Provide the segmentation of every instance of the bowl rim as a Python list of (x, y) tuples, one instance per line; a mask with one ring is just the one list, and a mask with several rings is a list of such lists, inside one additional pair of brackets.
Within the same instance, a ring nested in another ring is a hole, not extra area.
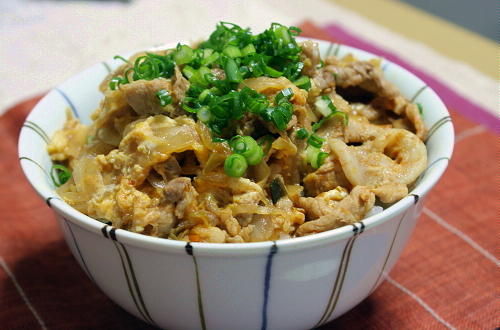
[[(212, 256), (251, 256), (269, 252), (270, 246), (279, 245), (280, 252), (287, 252), (311, 249), (329, 243), (337, 242), (353, 235), (353, 227), (350, 225), (306, 236), (270, 241), (239, 243), (215, 243), (195, 242), (189, 243), (196, 248), (197, 254)], [(445, 162), (437, 162), (434, 166), (429, 178), (418, 183), (407, 196), (377, 214), (368, 217), (361, 220), (366, 230), (374, 228), (396, 216), (408, 211), (412, 204), (417, 204), (419, 197), (424, 197), (439, 180), (447, 167), (453, 151), (454, 143), (454, 134), (453, 121), (444, 127), (449, 138), (440, 156), (449, 160)], [(40, 186), (25, 163), (19, 162), (28, 181), (38, 194), (43, 198), (56, 214), (63, 217), (74, 224), (88, 231), (101, 235), (105, 224), (78, 211), (58, 197), (50, 196)], [(121, 229), (116, 229), (115, 233), (120, 242), (145, 249), (173, 253), (185, 253), (186, 242), (144, 235)], [(450, 116), (447, 108), (439, 97), (429, 86), (428, 89), (436, 101), (443, 116)], [(427, 85), (420, 78), (401, 66), (386, 59), (381, 59), (386, 63), (396, 67), (423, 84)], [(366, 55), (375, 58), (380, 58), (380, 56), (355, 47), (342, 45), (342, 47), (354, 52)], [(19, 158), (23, 156), (24, 142), (27, 138), (25, 130), (21, 130), (18, 145)], [(49, 96), (49, 91), (34, 107), (25, 120), (29, 120), (40, 109), (39, 104)], [(320, 43), (333, 43), (322, 39), (298, 37), (299, 41), (310, 40)], [(163, 45), (150, 48), (148, 50), (171, 48), (178, 43), (168, 43)], [(66, 83), (77, 75), (93, 69), (100, 64), (96, 64), (76, 74), (66, 80), (61, 85)]]

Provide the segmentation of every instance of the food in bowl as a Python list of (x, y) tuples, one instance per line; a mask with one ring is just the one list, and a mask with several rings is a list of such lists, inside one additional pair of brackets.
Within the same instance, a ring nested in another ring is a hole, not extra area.
[(57, 192), (67, 203), (86, 215), (122, 229), (147, 235), (194, 242), (235, 243), (275, 240), (319, 233), (358, 222), (377, 204), (389, 205), (408, 195), (408, 188), (427, 167), (426, 131), (418, 104), (413, 104), (385, 79), (378, 60), (361, 61), (352, 56), (320, 58), (317, 44), (312, 41), (296, 42), (295, 37), (301, 30), (274, 23), (270, 28), (257, 35), (234, 24), (221, 22), (207, 40), (192, 46), (180, 44), (174, 49), (137, 53), (109, 75), (99, 87), (105, 97), (92, 116), (93, 123), (87, 127), (69, 115), (65, 127), (54, 134), (47, 149), (55, 165)]

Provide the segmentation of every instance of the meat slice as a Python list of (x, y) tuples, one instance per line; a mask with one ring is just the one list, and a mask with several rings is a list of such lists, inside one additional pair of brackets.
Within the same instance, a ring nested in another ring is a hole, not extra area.
[(305, 190), (307, 196), (315, 196), (319, 194), (333, 189), (337, 187), (337, 186), (350, 187), (350, 183), (346, 178), (342, 170), (342, 167), (340, 163), (336, 158), (332, 157), (328, 157), (325, 162), (320, 168), (315, 171), (310, 173), (304, 177), (303, 182)]
[(393, 203), (405, 197), (408, 193), (408, 189), (405, 184), (395, 183), (389, 183), (391, 184), (386, 184), (372, 189), (372, 190), (382, 203)]
[(321, 91), (326, 92), (326, 90), (330, 88), (335, 87), (335, 76), (334, 78), (332, 67), (328, 66), (323, 68), (316, 70), (312, 78), (313, 81), (316, 88), (317, 88)]
[(371, 124), (366, 117), (353, 115), (349, 117), (349, 121), (348, 125), (345, 129), (344, 134), (344, 138), (345, 142), (350, 143), (354, 142), (361, 143), (374, 139), (378, 136), (385, 134), (387, 128), (383, 126)]
[(146, 80), (140, 80), (134, 81), (128, 84), (121, 85), (120, 89), (123, 93), (127, 102), (134, 110), (138, 115), (148, 115), (164, 113), (165, 111), (165, 107), (161, 106), (156, 93), (161, 90), (166, 90), (170, 92), (172, 91), (172, 85), (170, 81), (163, 78), (159, 78), (148, 81)]
[(191, 179), (186, 177), (180, 177), (172, 180), (168, 182), (164, 189), (165, 201), (168, 203), (176, 204), (175, 211), (175, 216), (182, 219), (189, 207), (192, 211), (196, 206), (196, 198), (198, 194), (194, 188), (191, 183)]
[(173, 78), (172, 95), (176, 104), (180, 104), (181, 102), (184, 98), (186, 93), (190, 86), (190, 84), (188, 80), (182, 75), (182, 73), (178, 67), (176, 65), (175, 70), (174, 76)]
[(321, 59), (320, 56), (318, 45), (317, 43), (310, 40), (306, 40), (300, 44), (302, 50), (302, 54), (301, 59), (304, 64), (304, 67), (302, 71), (303, 74), (311, 76), (315, 74), (316, 68), (320, 62)]
[(372, 63), (365, 61), (355, 61), (342, 65), (336, 66), (336, 73), (335, 78), (336, 86), (342, 88), (358, 87), (375, 95), (375, 99), (371, 102), (372, 106), (381, 110), (390, 110), (396, 114), (408, 119), (414, 127), (417, 136), (421, 139), (425, 139), (427, 131), (418, 110), (418, 107), (403, 96), (394, 85), (384, 78), (382, 71)]
[(323, 198), (319, 197), (312, 199), (308, 199), (307, 202), (302, 201), (301, 206), (306, 210), (308, 217), (319, 216), (316, 220), (308, 221), (301, 225), (296, 232), (296, 236), (303, 236), (321, 232), (333, 229), (360, 221), (373, 206), (375, 201), (375, 195), (368, 187), (358, 186), (352, 190), (350, 194), (339, 202), (329, 202)]
[(175, 156), (172, 156), (165, 161), (165, 162), (154, 165), (153, 168), (162, 176), (163, 180), (168, 181), (169, 181), (177, 177), (181, 174), (181, 168)]
[(406, 130), (390, 128), (392, 129), (385, 129), (383, 133), (377, 136), (372, 140), (365, 141), (361, 146), (349, 146), (339, 139), (333, 139), (329, 140), (329, 144), (332, 151), (339, 160), (343, 171), (350, 183), (354, 186), (358, 185), (376, 187), (391, 183), (408, 185), (415, 181), (427, 166), (427, 152), (425, 146), (422, 141), (412, 133)]

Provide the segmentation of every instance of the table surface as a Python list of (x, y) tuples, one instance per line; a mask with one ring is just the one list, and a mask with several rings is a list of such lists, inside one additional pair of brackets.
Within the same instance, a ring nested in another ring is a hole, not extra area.
[[(350, 10), (328, 2), (318, 2), (318, 7), (331, 12), (301, 26), (306, 36), (333, 40), (367, 49), (401, 64), (417, 74), (441, 95), (450, 109), (456, 132), (456, 144), (453, 158), (444, 177), (428, 197), (421, 218), (409, 243), (398, 262), (379, 289), (354, 309), (322, 329), (345, 329), (362, 328), (381, 329), (440, 328), (491, 329), (499, 325), (498, 302), (496, 298), (498, 261), (495, 221), (498, 217), (498, 191), (493, 183), (497, 178), (499, 162), (491, 159), (499, 154), (498, 135), (492, 132), (499, 126), (488, 105), (469, 98), (436, 72), (429, 72), (420, 62), (430, 56), (439, 66), (457, 68), (480, 84), (488, 85), (490, 77), (463, 63), (453, 67), (457, 62), (424, 46), (363, 18)], [(23, 177), (16, 154), (17, 137), (25, 117), (39, 98), (32, 98), (15, 106), (0, 118), (0, 171), (6, 175), (0, 176), (0, 183), (4, 188), (0, 190), (0, 287), (0, 324), (6, 329), (22, 329), (26, 328), (97, 329), (117, 328), (124, 329), (150, 329), (147, 325), (129, 315), (103, 295), (85, 276), (65, 245), (60, 231), (49, 209), (37, 196)], [(80, 62), (67, 65), (66, 71), (55, 74), (58, 80), (64, 75), (70, 75), (95, 57), (120, 45), (127, 49), (154, 44), (157, 37), (153, 32), (146, 36), (136, 35), (128, 30), (111, 32), (119, 35), (132, 34), (127, 41), (137, 47), (132, 47), (104, 38), (94, 42), (92, 46), (108, 45), (101, 49), (87, 50), (80, 58)], [(279, 9), (272, 7), (265, 18), (295, 25), (299, 20), (297, 16), (289, 15), (292, 10), (286, 6)], [(227, 5), (225, 14), (232, 10), (262, 10), (263, 4), (257, 1), (253, 4)], [(329, 18), (333, 9), (354, 25), (342, 24)], [(421, 55), (417, 60), (401, 51), (401, 44)], [(47, 89), (58, 81), (47, 79), (39, 90)], [(74, 3), (85, 17), (87, 4)], [(121, 11), (122, 3), (104, 5)], [(395, 5), (390, 1), (376, 0), (381, 5)], [(145, 3), (138, 0), (134, 6), (144, 9)], [(167, 40), (174, 35), (171, 31), (165, 31)], [(268, 24), (252, 22), (256, 27)], [(74, 40), (77, 46), (82, 41)]]

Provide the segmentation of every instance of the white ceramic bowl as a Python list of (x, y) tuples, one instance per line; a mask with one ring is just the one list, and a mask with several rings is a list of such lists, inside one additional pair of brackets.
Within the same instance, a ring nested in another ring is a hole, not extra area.
[[(28, 117), (21, 131), (19, 143), (19, 156), (24, 173), (33, 187), (54, 211), (68, 245), (76, 259), (91, 280), (110, 298), (133, 315), (156, 326), (174, 329), (305, 329), (323, 324), (339, 316), (355, 306), (376, 289), (383, 279), (383, 274), (393, 267), (408, 239), (420, 214), (424, 198), (444, 172), (452, 153), (454, 138), (453, 128), (447, 110), (439, 97), (418, 78), (399, 66), (384, 60), (382, 64), (386, 77), (398, 87), (406, 97), (423, 105), (425, 123), (430, 130), (427, 142), (429, 165), (409, 195), (380, 213), (365, 219), (357, 224), (309, 236), (272, 242), (232, 244), (188, 243), (146, 236), (110, 227), (77, 211), (58, 198), (53, 185), (47, 174), (52, 164), (46, 150), (47, 138), (63, 126), (67, 107), (86, 124), (90, 123), (89, 116), (97, 106), (102, 97), (97, 87), (110, 70), (118, 66), (120, 61), (110, 60), (94, 66), (73, 77), (50, 92), (38, 103)], [(360, 50), (319, 40), (321, 55), (334, 54), (341, 56), (352, 53), (360, 59), (369, 59), (377, 56)]]

